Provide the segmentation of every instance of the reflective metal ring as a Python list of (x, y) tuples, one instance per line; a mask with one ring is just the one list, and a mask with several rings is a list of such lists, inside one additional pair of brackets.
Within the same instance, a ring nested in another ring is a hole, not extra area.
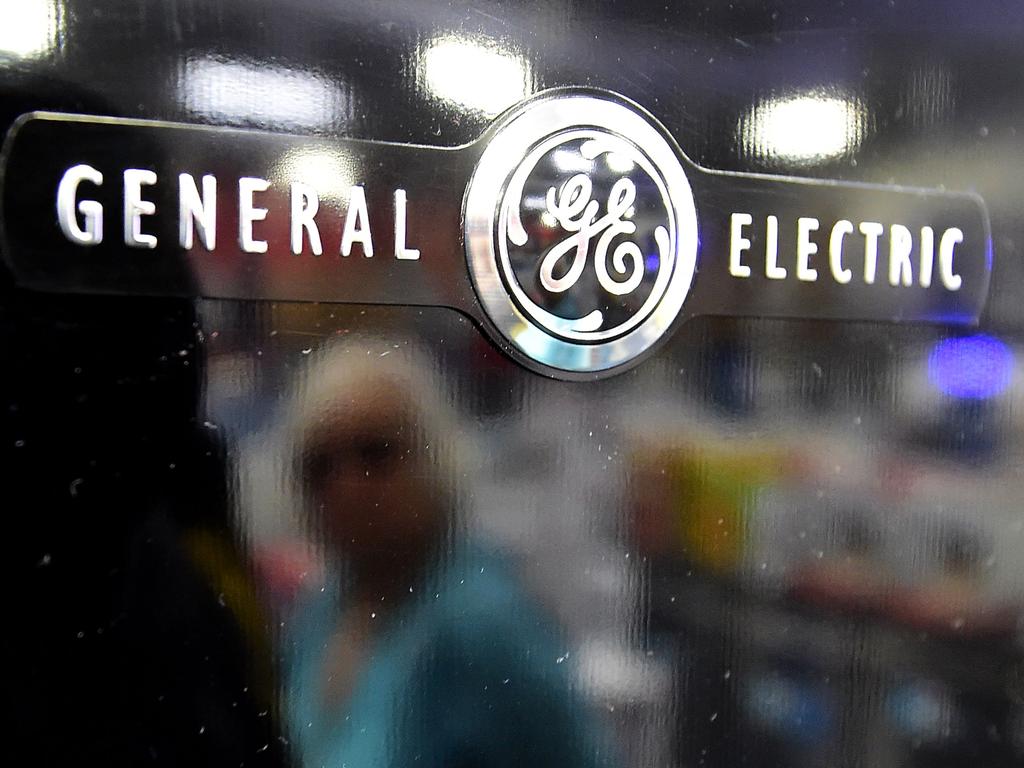
[[(507, 115), (494, 129), (472, 176), (464, 202), (464, 234), (469, 269), (478, 298), (494, 327), (520, 354), (544, 367), (576, 374), (608, 372), (626, 365), (653, 346), (673, 325), (691, 288), (696, 266), (698, 234), (693, 194), (675, 145), (654, 119), (623, 98), (612, 95), (561, 91), (536, 98)], [(590, 201), (590, 195), (599, 188), (608, 194)]]

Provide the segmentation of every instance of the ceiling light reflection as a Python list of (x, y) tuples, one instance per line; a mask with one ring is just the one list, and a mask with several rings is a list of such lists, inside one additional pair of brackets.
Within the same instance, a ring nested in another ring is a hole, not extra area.
[(524, 98), (529, 93), (529, 67), (524, 59), (493, 46), (454, 37), (445, 37), (432, 42), (423, 54), (423, 69), (428, 88), (438, 97), (494, 116)]
[(609, 152), (606, 156), (606, 161), (610, 169), (616, 172), (625, 174), (630, 172), (634, 169), (635, 165), (634, 161), (626, 155), (618, 152)]
[(0, 56), (11, 55), (20, 58), (32, 58), (41, 57), (53, 52), (56, 47), (59, 25), (59, 14), (55, 4), (44, 0), (0, 0)]
[(832, 92), (810, 92), (779, 98), (770, 98), (756, 104), (740, 121), (739, 131), (745, 151), (761, 161), (780, 161), (786, 164), (809, 165), (836, 159), (855, 150), (863, 140), (866, 123), (866, 111), (857, 99), (836, 95)]
[(185, 108), (193, 114), (221, 122), (238, 123), (255, 123), (264, 126), (287, 128), (324, 128), (334, 124), (345, 103), (344, 95), (336, 85), (324, 76), (304, 70), (247, 61), (227, 60), (214, 57), (189, 59), (179, 87), (179, 97)]
[(350, 157), (328, 148), (304, 149), (287, 153), (272, 171), (272, 179), (283, 185), (293, 182), (301, 182), (310, 186), (315, 190), (321, 200), (347, 201), (354, 181), (354, 174)]
[(592, 172), (594, 168), (594, 164), (593, 160), (586, 158), (579, 152), (563, 148), (556, 148), (551, 155), (552, 164), (560, 171), (566, 173), (588, 173)]

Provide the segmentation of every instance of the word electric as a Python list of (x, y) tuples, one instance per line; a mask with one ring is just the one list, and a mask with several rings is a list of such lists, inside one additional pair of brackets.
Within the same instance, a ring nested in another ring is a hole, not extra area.
[[(106, 234), (104, 226), (104, 206), (97, 200), (86, 197), (88, 185), (101, 188), (105, 183), (104, 174), (90, 165), (80, 164), (69, 168), (63, 173), (57, 189), (56, 207), (59, 226), (64, 236), (72, 243), (88, 246), (102, 243)], [(180, 173), (175, 181), (177, 189), (178, 246), (191, 251), (197, 241), (208, 251), (215, 250), (218, 237), (218, 181), (214, 175), (203, 175), (199, 183), (192, 174)], [(120, 178), (124, 245), (132, 248), (155, 249), (158, 245), (157, 235), (144, 232), (144, 220), (157, 214), (157, 205), (145, 189), (159, 184), (157, 173), (147, 169), (127, 168)], [(324, 251), (317, 215), (320, 210), (320, 198), (316, 189), (305, 183), (295, 181), (288, 183), (289, 237), (291, 252), (298, 255), (306, 251), (320, 257)], [(259, 254), (268, 252), (268, 241), (258, 237), (257, 225), (267, 219), (269, 209), (261, 205), (258, 196), (271, 190), (271, 182), (262, 178), (240, 177), (230, 196), (237, 205), (237, 237), (242, 252)], [(363, 186), (355, 185), (348, 190), (348, 202), (341, 227), (340, 255), (348, 257), (357, 245), (365, 257), (374, 257), (374, 244), (366, 195)], [(407, 192), (403, 189), (394, 189), (394, 254), (397, 259), (418, 260), (421, 252), (407, 245)]]
[[(903, 224), (887, 224), (875, 221), (854, 222), (843, 218), (823, 225), (816, 217), (798, 217), (791, 232), (785, 233), (785, 242), (792, 247), (788, 256), (780, 256), (779, 218), (771, 214), (756, 223), (751, 213), (735, 212), (730, 217), (729, 275), (736, 278), (750, 278), (754, 268), (763, 268), (763, 276), (770, 280), (786, 280), (792, 273), (797, 281), (814, 282), (824, 278), (841, 285), (858, 282), (868, 285), (883, 281), (894, 287), (930, 287), (933, 281), (951, 293), (960, 290), (963, 280), (956, 267), (957, 251), (965, 239), (964, 231), (956, 226), (937, 230), (927, 225), (913, 229)], [(760, 245), (755, 249), (751, 238)]]

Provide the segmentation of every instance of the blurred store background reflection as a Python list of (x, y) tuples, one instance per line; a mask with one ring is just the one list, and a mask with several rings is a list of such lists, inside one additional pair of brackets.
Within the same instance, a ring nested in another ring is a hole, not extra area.
[[(470, 323), (444, 311), (277, 305), (239, 314), (232, 303), (205, 302), (201, 311), (209, 336), (208, 416), (222, 427), (237, 474), (234, 517), (265, 575), (282, 622), (279, 640), (290, 637), (287, 617), (296, 595), (321, 584), (331, 560), (329, 537), (304, 521), (295, 484), (294, 397), (326, 354), (346, 371), (319, 423), (368, 413), (385, 422), (410, 409), (450, 418), (443, 439), (410, 455), (458, 446), (459, 472), (425, 472), (447, 488), (453, 527), (432, 564), (434, 579), (469, 544), (502, 560), (518, 590), (551, 622), (551, 640), (536, 660), (614, 737), (624, 764), (949, 765), (982, 758), (990, 765), (1012, 765), (1019, 757), (1024, 521), (1021, 509), (1021, 343), (1013, 338), (925, 329), (890, 330), (881, 344), (875, 327), (748, 321), (697, 321), (683, 329), (672, 347), (631, 373), (586, 387), (516, 375), (511, 363), (487, 349)], [(526, 729), (519, 736), (556, 745), (565, 733)], [(520, 631), (535, 631), (534, 608), (508, 618)], [(409, 403), (393, 403), (382, 395), (397, 385)], [(356, 382), (368, 371), (378, 380), (369, 388)], [(367, 495), (352, 493), (349, 515)], [(335, 446), (344, 457), (355, 448), (341, 440)], [(412, 359), (423, 373), (409, 376)]]

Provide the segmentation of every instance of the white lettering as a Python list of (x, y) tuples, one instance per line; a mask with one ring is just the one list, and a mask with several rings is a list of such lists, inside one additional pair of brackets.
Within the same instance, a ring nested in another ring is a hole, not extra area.
[(877, 269), (878, 240), (884, 231), (883, 225), (876, 222), (861, 222), (858, 229), (865, 237), (864, 270), (864, 283), (873, 284), (875, 280)]
[(266, 241), (253, 239), (253, 225), (255, 221), (261, 221), (265, 219), (268, 213), (267, 209), (254, 207), (253, 195), (257, 192), (266, 192), (270, 186), (268, 181), (260, 178), (242, 177), (239, 181), (239, 243), (243, 252), (252, 253), (267, 253), (268, 245)]
[(934, 232), (931, 226), (924, 226), (921, 230), (920, 261), (920, 266), (919, 283), (921, 287), (927, 288), (931, 286), (933, 272), (934, 252)]
[(193, 246), (194, 229), (198, 229), (200, 240), (207, 251), (214, 250), (216, 242), (216, 178), (212, 175), (203, 175), (202, 180), (203, 191), (201, 197), (194, 178), (189, 174), (182, 172), (179, 176), (179, 242), (182, 249), (190, 250)]
[(396, 189), (395, 194), (395, 254), (397, 259), (410, 260), (416, 260), (420, 258), (420, 250), (406, 247), (407, 225), (407, 192), (403, 189)]
[(730, 223), (730, 244), (729, 271), (732, 276), (740, 278), (748, 278), (751, 274), (751, 268), (741, 262), (742, 252), (748, 250), (751, 246), (751, 241), (743, 235), (743, 228), (751, 224), (753, 220), (751, 215), (746, 213), (732, 213)]
[(957, 291), (961, 286), (963, 278), (954, 272), (953, 267), (954, 249), (956, 245), (962, 243), (964, 236), (962, 231), (958, 228), (948, 228), (942, 235), (939, 246), (939, 256), (940, 276), (943, 284), (949, 291)]
[(836, 282), (840, 284), (848, 284), (852, 279), (852, 270), (843, 267), (842, 258), (843, 241), (845, 236), (853, 233), (854, 229), (852, 222), (842, 219), (835, 223), (830, 233), (829, 248), (829, 259), (831, 272)]
[(913, 284), (912, 266), (910, 257), (913, 247), (913, 239), (910, 231), (906, 226), (895, 224), (890, 227), (889, 256), (889, 283), (893, 286), (901, 285), (908, 286)]
[(819, 222), (816, 218), (799, 217), (798, 222), (797, 257), (797, 278), (802, 281), (811, 282), (816, 281), (818, 275), (817, 271), (809, 266), (809, 257), (817, 253), (818, 245), (810, 241), (810, 233), (819, 229)]
[(362, 245), (365, 258), (373, 257), (373, 250), (368, 213), (364, 190), (362, 186), (352, 186), (341, 244), (341, 252), (343, 256), (349, 256), (354, 242), (358, 242)]
[(308, 185), (295, 181), (291, 186), (291, 208), (290, 241), (292, 253), (298, 255), (302, 253), (303, 247), (303, 229), (307, 232), (313, 255), (321, 256), (323, 251), (319, 230), (314, 218), (319, 208), (319, 199), (315, 190)]
[[(945, 230), (936, 244), (936, 234), (931, 226), (921, 226), (919, 246), (915, 238), (917, 232), (902, 224), (886, 224), (870, 221), (855, 222), (847, 219), (838, 219), (831, 224), (828, 240), (828, 271), (824, 272), (814, 266), (815, 255), (823, 252), (823, 245), (815, 239), (814, 233), (822, 229), (820, 218), (802, 217), (796, 218), (795, 253), (779, 255), (779, 218), (768, 214), (764, 220), (765, 260), (764, 275), (768, 280), (785, 280), (791, 273), (782, 264), (795, 256), (795, 279), (805, 282), (816, 282), (822, 273), (828, 275), (839, 285), (851, 284), (856, 272), (847, 262), (847, 237), (860, 232), (864, 238), (863, 283), (872, 286), (878, 277), (880, 241), (888, 233), (888, 268), (883, 277), (893, 287), (931, 286), (936, 259), (936, 245), (939, 274), (944, 287), (951, 291), (959, 290), (962, 284), (962, 276), (956, 273), (954, 263), (958, 245), (964, 241), (964, 231), (954, 227)], [(748, 227), (754, 223), (752, 214), (735, 212), (730, 214), (729, 233), (729, 275), (740, 278), (750, 277), (753, 271), (743, 261), (755, 238)], [(920, 247), (919, 262), (916, 249)]]
[(777, 217), (773, 215), (769, 215), (766, 220), (766, 276), (770, 279), (778, 280), (785, 279), (787, 275), (787, 270), (783, 267), (779, 266), (777, 262), (778, 252), (778, 221)]
[(80, 227), (77, 219), (75, 203), (79, 184), (84, 180), (98, 186), (103, 184), (103, 173), (88, 165), (81, 164), (69, 168), (63, 175), (57, 189), (57, 211), (59, 226), (66, 238), (73, 242), (83, 245), (95, 245), (102, 242), (103, 230), (103, 209), (101, 204), (94, 200), (83, 200), (77, 203), (77, 211), (83, 215), (84, 227)]
[(157, 245), (157, 239), (154, 235), (141, 233), (141, 217), (145, 215), (153, 215), (156, 211), (156, 205), (151, 201), (143, 200), (141, 194), (141, 187), (154, 185), (157, 181), (157, 174), (151, 170), (139, 169), (126, 169), (123, 174), (124, 190), (124, 243), (130, 247), (154, 249)]

